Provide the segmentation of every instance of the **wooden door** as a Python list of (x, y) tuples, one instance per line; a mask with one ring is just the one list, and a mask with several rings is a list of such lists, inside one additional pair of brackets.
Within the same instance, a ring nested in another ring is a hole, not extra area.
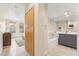
[(25, 15), (25, 46), (26, 50), (29, 54), (33, 56), (34, 54), (34, 7), (32, 7)]

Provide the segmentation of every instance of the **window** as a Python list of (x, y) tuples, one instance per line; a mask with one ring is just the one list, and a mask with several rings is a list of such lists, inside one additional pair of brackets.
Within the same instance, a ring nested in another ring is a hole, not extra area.
[(24, 25), (22, 24), (20, 24), (19, 29), (20, 29), (20, 33), (24, 33)]
[(10, 25), (10, 32), (12, 33), (16, 33), (16, 29), (15, 25)]

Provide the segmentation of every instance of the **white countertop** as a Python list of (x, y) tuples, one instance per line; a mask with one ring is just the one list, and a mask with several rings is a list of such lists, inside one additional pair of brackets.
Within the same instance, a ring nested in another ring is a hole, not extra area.
[(62, 34), (76, 34), (77, 35), (79, 33), (75, 32), (57, 32), (59, 35), (59, 33)]

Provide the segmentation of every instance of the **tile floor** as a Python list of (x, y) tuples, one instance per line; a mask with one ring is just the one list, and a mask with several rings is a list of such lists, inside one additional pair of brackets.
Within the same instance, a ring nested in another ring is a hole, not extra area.
[(12, 40), (12, 44), (13, 45), (9, 46), (3, 48), (2, 56), (28, 56), (28, 53), (26, 53), (24, 46), (19, 47), (16, 43), (14, 39)]
[[(77, 50), (72, 48), (60, 45), (57, 44), (57, 38), (54, 38), (53, 41), (51, 40), (48, 45), (48, 48), (46, 56), (77, 56), (78, 54), (77, 55)], [(24, 46), (19, 47), (16, 43), (15, 40), (12, 40), (12, 45), (10, 46), (4, 47), (2, 54), (2, 56), (29, 56), (28, 52), (27, 54), (24, 47)]]
[(72, 48), (66, 47), (61, 45), (57, 45), (52, 48), (53, 49), (48, 50), (47, 56), (77, 56), (77, 50)]
[(49, 56), (77, 56), (78, 54), (77, 55), (77, 50), (72, 48), (60, 45), (58, 45), (58, 43), (57, 38), (52, 38), (54, 39), (48, 39), (50, 40), (48, 44), (48, 50), (46, 55)]

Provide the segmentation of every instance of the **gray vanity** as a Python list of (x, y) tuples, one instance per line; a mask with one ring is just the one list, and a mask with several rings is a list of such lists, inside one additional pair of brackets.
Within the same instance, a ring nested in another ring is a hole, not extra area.
[(66, 46), (77, 49), (77, 34), (59, 34), (58, 43), (58, 44)]

